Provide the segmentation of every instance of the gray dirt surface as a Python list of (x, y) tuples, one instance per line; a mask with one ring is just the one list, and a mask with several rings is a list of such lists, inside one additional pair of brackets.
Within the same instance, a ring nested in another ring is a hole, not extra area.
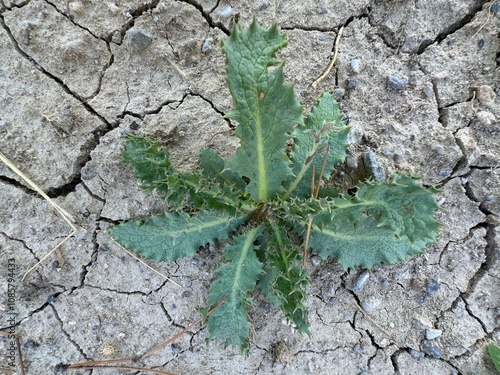
[[(251, 2), (217, 0), (1, 0), (0, 5), (0, 150), (77, 220), (80, 230), (21, 283), (20, 276), (70, 233), (69, 226), (44, 199), (0, 162), (0, 330), (9, 331), (7, 295), (8, 259), (15, 259), (15, 331), (20, 337), (26, 374), (64, 374), (66, 365), (85, 361), (135, 356), (160, 343), (198, 319), (205, 302), (217, 256), (212, 247), (187, 260), (152, 265), (181, 286), (177, 286), (137, 261), (110, 239), (106, 229), (120, 221), (161, 212), (169, 207), (154, 194), (146, 196), (138, 187), (130, 168), (119, 161), (124, 134), (148, 134), (162, 138), (169, 146), (176, 166), (185, 171), (197, 167), (199, 149), (209, 146), (225, 156), (233, 154), (239, 143), (230, 130), (233, 125), (223, 117), (233, 104), (224, 79), (224, 58), (219, 45), (230, 32), (234, 16), (247, 26), (254, 16), (267, 26), (277, 21), (287, 34), (290, 46), (279, 54), (287, 63), (285, 73), (306, 108), (326, 89), (336, 94), (352, 127), (349, 163), (355, 166), (360, 155), (377, 156), (373, 168), (390, 176), (399, 170), (421, 176), (426, 184), (439, 186), (441, 236), (424, 254), (397, 265), (377, 267), (367, 275), (362, 270), (345, 273), (334, 261), (318, 264), (313, 257), (308, 267), (314, 281), (308, 290), (312, 337), (300, 336), (284, 323), (279, 311), (259, 298), (250, 313), (254, 331), (250, 357), (244, 358), (238, 350), (215, 343), (206, 346), (207, 330), (202, 324), (160, 351), (134, 365), (183, 374), (343, 374), (412, 375), (497, 374), (486, 352), (486, 344), (500, 341), (500, 172), (500, 2), (479, 0), (350, 0), (328, 1), (275, 0)], [(314, 90), (310, 85), (329, 64), (340, 27), (344, 27), (335, 69)], [(9, 340), (0, 336), (0, 373), (10, 374)], [(138, 372), (119, 370), (67, 370), (72, 374), (121, 374)]]

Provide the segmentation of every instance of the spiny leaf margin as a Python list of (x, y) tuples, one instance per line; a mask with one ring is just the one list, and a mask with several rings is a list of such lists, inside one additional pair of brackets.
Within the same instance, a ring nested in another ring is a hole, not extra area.
[(249, 344), (250, 324), (247, 317), (246, 307), (252, 300), (247, 294), (254, 289), (258, 278), (264, 269), (255, 252), (257, 248), (254, 242), (262, 231), (262, 225), (245, 233), (233, 237), (233, 244), (226, 246), (224, 256), (227, 262), (221, 264), (215, 272), (217, 277), (210, 286), (208, 298), (208, 306), (213, 307), (227, 297), (226, 301), (208, 318), (207, 326), (211, 339), (224, 341), (225, 347), (232, 346), (239, 346), (242, 352), (248, 354), (249, 350)]
[(213, 243), (216, 239), (223, 240), (233, 231), (245, 221), (247, 217), (233, 217), (226, 214), (207, 212), (200, 212), (195, 217), (181, 211), (172, 213), (168, 212), (161, 216), (151, 216), (145, 221), (137, 220), (125, 222), (113, 227), (109, 228), (109, 232), (114, 239), (124, 247), (142, 255), (147, 259), (153, 259), (157, 261), (167, 261), (172, 262), (182, 257), (193, 256), (199, 247), (209, 243)]

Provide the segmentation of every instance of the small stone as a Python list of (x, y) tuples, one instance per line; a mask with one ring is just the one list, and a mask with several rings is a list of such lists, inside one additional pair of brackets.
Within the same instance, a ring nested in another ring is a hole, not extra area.
[(232, 11), (232, 7), (229, 5), (225, 7), (224, 7), (221, 13), (220, 12), (221, 17), (225, 18), (229, 18), (231, 15)]
[(136, 121), (132, 121), (129, 126), (131, 130), (138, 130), (140, 126)]
[(319, 7), (317, 10), (318, 14), (320, 14), (320, 15), (328, 13), (328, 11), (326, 7)]
[(204, 53), (205, 53), (210, 50), (211, 50), (212, 46), (213, 39), (212, 38), (209, 38), (205, 39), (204, 43), (203, 43), (201, 51)]
[(435, 345), (433, 345), (431, 341), (427, 340), (422, 340), (421, 344), (422, 348), (422, 351), (426, 354), (430, 356), (438, 359), (441, 358), (443, 354), (441, 349)]
[(361, 306), (366, 313), (371, 313), (378, 309), (382, 302), (381, 300), (373, 296), (371, 296), (361, 302)]
[(345, 90), (341, 88), (338, 88), (334, 89), (334, 94), (336, 98), (337, 99), (338, 99), (342, 98), (345, 94)]
[(357, 354), (361, 355), (363, 352), (363, 350), (360, 344), (358, 343), (353, 347), (353, 351)]
[(50, 304), (54, 304), (56, 301), (55, 297), (53, 295), (49, 295), (47, 299), (47, 302)]
[(362, 290), (366, 282), (369, 278), (370, 275), (369, 274), (368, 270), (364, 270), (358, 277), (355, 282), (354, 285), (353, 292), (356, 294), (360, 293)]
[(320, 34), (317, 36), (317, 40), (320, 42), (324, 42), (327, 39), (325, 35), (324, 34)]
[(260, 11), (264, 10), (268, 8), (269, 4), (265, 2), (262, 2), (259, 6), (258, 10)]
[(401, 90), (405, 88), (408, 84), (408, 80), (407, 78), (402, 76), (397, 73), (393, 73), (395, 74), (391, 74), (388, 78), (388, 85), (391, 89), (396, 90)]
[(391, 329), (395, 328), (395, 323), (394, 322), (390, 322), (389, 325), (389, 326)]
[(428, 340), (432, 340), (442, 335), (442, 331), (438, 329), (430, 328), (431, 329), (426, 329), (426, 339)]
[(367, 151), (362, 154), (362, 160), (365, 168), (367, 172), (371, 174), (375, 182), (381, 182), (385, 180), (385, 172), (384, 168), (379, 165), (375, 154), (371, 151)]
[(360, 73), (361, 69), (361, 64), (359, 59), (352, 59), (350, 63), (351, 70), (356, 74)]
[(410, 352), (411, 357), (419, 361), (423, 359), (425, 355), (424, 353), (414, 349), (411, 349)]
[(127, 39), (128, 43), (132, 45), (135, 48), (140, 51), (144, 50), (152, 43), (153, 37), (141, 29), (132, 29), (128, 31), (127, 35)]
[(347, 88), (351, 90), (352, 90), (356, 89), (357, 85), (357, 80), (353, 77), (349, 77), (347, 80)]
[(440, 288), (439, 284), (436, 280), (432, 279), (429, 279), (427, 283), (426, 293), (429, 298), (432, 298), (439, 289)]
[(318, 256), (312, 256), (311, 259), (311, 261), (314, 266), (318, 266), (321, 262), (321, 258)]

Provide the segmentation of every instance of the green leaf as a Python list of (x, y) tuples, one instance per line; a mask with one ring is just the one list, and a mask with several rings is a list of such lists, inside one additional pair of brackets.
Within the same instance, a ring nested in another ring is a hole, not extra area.
[(310, 113), (305, 120), (304, 125), (296, 127), (293, 132), (294, 142), (294, 146), (291, 157), (293, 165), (293, 171), (295, 178), (287, 187), (287, 194), (285, 198), (291, 194), (301, 197), (311, 196), (310, 190), (312, 173), (312, 166), (315, 166), (315, 181), (319, 180), (322, 165), (327, 147), (329, 147), (328, 155), (326, 160), (325, 169), (322, 178), (328, 180), (333, 172), (336, 164), (344, 161), (346, 157), (347, 138), (350, 128), (344, 125), (338, 104), (330, 93), (325, 92), (312, 109)]
[[(178, 171), (171, 165), (169, 153), (165, 148), (161, 147), (159, 141), (152, 138), (129, 135), (122, 154), (124, 161), (128, 162), (133, 166), (136, 178), (140, 180), (142, 189), (149, 192), (156, 190), (171, 204), (173, 210), (179, 210), (186, 207), (202, 210), (212, 210), (223, 211), (234, 215), (241, 202), (239, 190), (243, 190), (245, 185), (237, 187), (231, 180), (221, 178), (218, 183), (212, 179), (217, 172), (213, 169), (218, 161), (216, 159), (212, 168), (205, 166), (205, 171), (209, 178), (203, 178), (198, 171), (191, 173), (182, 173)], [(205, 151), (204, 156), (208, 153), (215, 159), (216, 151)]]
[(225, 302), (209, 316), (207, 326), (211, 338), (217, 341), (221, 340), (225, 341), (225, 348), (231, 345), (239, 346), (242, 352), (248, 353), (249, 345), (250, 324), (247, 317), (246, 306), (251, 300), (247, 293), (254, 289), (258, 277), (262, 272), (262, 265), (256, 255), (254, 242), (262, 231), (262, 227), (257, 227), (244, 234), (234, 237), (234, 244), (226, 246), (225, 257), (228, 263), (223, 263), (216, 271), (217, 278), (211, 285), (208, 298), (208, 306), (213, 307), (227, 297)]
[(200, 162), (202, 170), (203, 176), (218, 181), (222, 183), (226, 183), (232, 185), (237, 189), (243, 192), (247, 186), (242, 179), (235, 173), (231, 171), (224, 170), (225, 166), (224, 160), (217, 152), (209, 148), (205, 148), (200, 151)]
[(230, 217), (229, 215), (206, 212), (191, 216), (183, 212), (173, 213), (167, 213), (163, 216), (151, 216), (144, 222), (139, 220), (122, 223), (109, 229), (111, 236), (124, 247), (149, 259), (160, 261), (166, 260), (171, 262), (181, 257), (193, 256), (199, 247), (208, 243), (212, 243), (217, 239), (222, 240), (227, 238), (229, 234), (245, 221), (245, 217)]
[[(275, 52), (287, 45), (287, 40), (276, 24), (268, 29), (263, 28), (254, 21), (247, 30), (242, 30), (239, 25), (235, 25), (232, 34), (222, 45), (226, 56), (227, 83), (236, 106), (235, 110), (228, 113), (227, 117), (236, 120), (239, 124), (235, 132), (240, 139), (241, 145), (234, 156), (227, 161), (226, 168), (249, 180), (246, 191), (257, 202), (265, 201), (283, 191), (282, 182), (292, 175), (289, 160), (285, 152), (285, 145), (293, 124), (301, 124), (303, 120), (302, 109), (295, 96), (292, 85), (284, 83), (283, 64), (275, 58)], [(277, 65), (277, 69), (269, 70), (269, 68)]]
[(307, 298), (306, 289), (310, 281), (307, 271), (301, 264), (301, 256), (291, 240), (288, 236), (283, 226), (279, 226), (276, 222), (271, 222), (271, 227), (266, 236), (268, 240), (267, 247), (267, 258), (264, 267), (265, 275), (259, 281), (259, 288), (270, 302), (280, 307), (286, 318), (294, 324), (294, 328), (303, 333), (310, 334), (309, 328), (308, 313), (304, 303)]
[(488, 346), (488, 352), (491, 359), (495, 367), (499, 372), (500, 370), (500, 347), (492, 343), (491, 342)]
[(404, 176), (396, 176), (393, 182), (380, 184), (366, 183), (359, 184), (356, 196), (350, 199), (335, 199), (333, 214), (326, 212), (318, 214), (314, 219), (313, 229), (309, 243), (312, 249), (325, 259), (331, 256), (335, 256), (345, 269), (361, 266), (370, 269), (376, 264), (385, 263), (392, 264), (405, 259), (407, 255), (415, 255), (421, 253), (428, 243), (434, 242), (440, 225), (433, 217), (437, 209), (437, 205), (434, 196), (435, 189), (426, 189), (419, 184), (415, 178)]

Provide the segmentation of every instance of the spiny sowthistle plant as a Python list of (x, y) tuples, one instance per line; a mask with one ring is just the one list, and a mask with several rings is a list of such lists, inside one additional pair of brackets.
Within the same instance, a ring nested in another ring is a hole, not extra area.
[[(434, 195), (435, 189), (422, 187), (414, 177), (396, 175), (391, 182), (382, 183), (364, 182), (358, 184), (355, 195), (343, 194), (322, 186), (321, 181), (330, 179), (336, 164), (344, 161), (349, 129), (342, 121), (338, 105), (329, 93), (323, 94), (306, 118), (291, 86), (284, 82), (283, 65), (274, 54), (288, 43), (276, 24), (267, 30), (254, 21), (246, 31), (236, 25), (230, 37), (222, 44), (226, 59), (227, 82), (236, 107), (225, 116), (240, 123), (234, 131), (241, 141), (235, 155), (225, 160), (211, 149), (201, 149), (201, 169), (190, 173), (181, 173), (172, 166), (168, 151), (160, 146), (159, 142), (146, 137), (129, 136), (123, 153), (124, 159), (132, 165), (143, 189), (160, 193), (173, 207), (162, 216), (151, 216), (145, 221), (126, 222), (109, 229), (113, 238), (127, 248), (149, 259), (173, 261), (181, 257), (193, 256), (199, 247), (215, 240), (226, 240), (224, 261), (218, 268), (208, 296), (208, 309), (227, 299), (206, 321), (210, 337), (248, 352), (250, 327), (245, 306), (252, 304), (251, 292), (256, 288), (273, 304), (280, 307), (286, 317), (298, 331), (309, 334), (308, 313), (304, 305), (309, 277), (304, 266), (306, 250), (311, 249), (324, 259), (335, 257), (345, 269), (361, 266), (369, 269), (380, 263), (395, 263), (423, 251), (424, 247), (435, 239), (439, 224), (433, 217), (437, 208)], [(285, 146), (293, 138), (293, 149), (287, 153)], [(305, 243), (298, 247), (296, 238), (302, 238)]]

